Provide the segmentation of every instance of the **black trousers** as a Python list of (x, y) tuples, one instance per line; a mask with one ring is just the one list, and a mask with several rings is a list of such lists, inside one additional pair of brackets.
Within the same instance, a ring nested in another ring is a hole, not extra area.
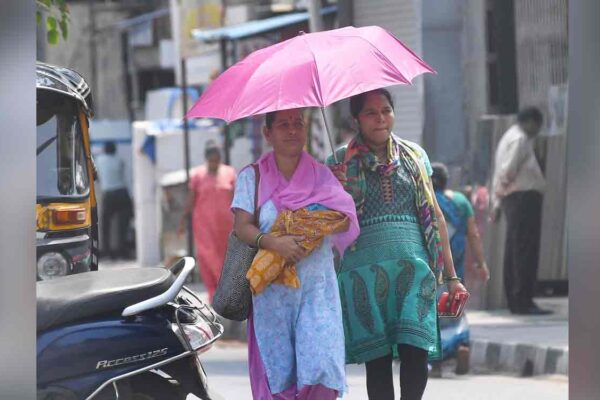
[[(103, 194), (101, 227), (102, 231), (102, 240), (100, 244), (105, 255), (109, 255), (112, 258), (119, 256), (125, 257), (127, 254), (128, 245), (126, 241), (127, 230), (132, 213), (132, 203), (126, 188), (108, 191)], [(113, 250), (110, 246), (111, 224), (115, 214), (117, 215), (118, 237), (118, 250)]]
[[(400, 366), (400, 378), (401, 400), (420, 400), (424, 393), (428, 377), (428, 354), (425, 350), (409, 345), (402, 344), (398, 346), (401, 365)], [(367, 390), (369, 400), (395, 400), (394, 390), (392, 365), (393, 359), (391, 354), (366, 363)]]
[(504, 285), (509, 308), (513, 312), (527, 309), (533, 305), (534, 288), (536, 283), (539, 259), (542, 207), (543, 198), (542, 194), (536, 191), (523, 191), (510, 194), (502, 200), (502, 209), (506, 216), (507, 224), (506, 240), (504, 258)]

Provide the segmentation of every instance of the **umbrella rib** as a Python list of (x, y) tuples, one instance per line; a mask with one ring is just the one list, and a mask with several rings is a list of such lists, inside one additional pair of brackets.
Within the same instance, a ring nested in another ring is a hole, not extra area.
[(393, 62), (389, 59), (387, 55), (382, 52), (370, 41), (363, 37), (357, 36), (360, 39), (366, 42), (369, 46), (377, 51), (381, 56), (381, 57), (385, 59), (386, 63), (394, 69), (403, 79), (406, 84), (412, 84), (412, 80), (407, 79), (404, 73), (399, 70)]
[[(270, 57), (265, 58), (253, 72), (243, 85), (243, 88), (239, 92), (239, 94), (234, 102), (230, 108), (232, 111), (238, 103), (243, 97), (242, 94), (250, 82), (255, 76), (257, 74), (258, 70), (262, 68), (273, 55), (274, 54), (283, 50), (286, 47), (282, 46), (269, 56)], [(235, 120), (247, 117), (253, 115), (252, 113), (250, 114), (237, 118)], [(237, 65), (238, 63), (234, 64)]]
[[(406, 83), (412, 85), (412, 81), (416, 76), (410, 79), (410, 80), (406, 78), (405, 74), (398, 70), (395, 65), (384, 53), (380, 52), (376, 45), (375, 45), (369, 40), (363, 36), (354, 34), (348, 35), (331, 35), (338, 37), (351, 37), (360, 39), (369, 44), (369, 46), (373, 48), (379, 52), (394, 69), (398, 73), (405, 79)], [(435, 73), (435, 71), (428, 65), (415, 53), (411, 49), (406, 46), (394, 35), (390, 32), (386, 31), (388, 35), (389, 35), (401, 45), (409, 54), (413, 56), (415, 61), (417, 62), (430, 73)]]

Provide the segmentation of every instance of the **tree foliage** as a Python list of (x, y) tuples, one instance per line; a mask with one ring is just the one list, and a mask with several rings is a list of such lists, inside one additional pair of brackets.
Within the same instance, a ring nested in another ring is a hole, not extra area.
[(62, 35), (63, 40), (67, 40), (68, 36), (69, 20), (69, 9), (66, 0), (36, 0), (37, 11), (36, 12), (36, 18), (38, 26), (45, 26), (48, 43), (54, 45), (58, 44)]

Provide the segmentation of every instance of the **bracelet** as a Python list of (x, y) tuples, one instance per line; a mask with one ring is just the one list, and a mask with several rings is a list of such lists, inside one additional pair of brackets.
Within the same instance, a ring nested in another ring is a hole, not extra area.
[(260, 248), (260, 242), (262, 238), (263, 238), (265, 234), (261, 232), (260, 232), (256, 235), (255, 240), (255, 246), (256, 248)]
[(260, 245), (261, 240), (263, 239), (266, 234), (265, 234), (261, 232), (261, 233), (258, 234), (256, 240), (255, 239), (256, 247), (256, 248), (260, 249), (261, 248)]
[(455, 276), (452, 277), (444, 278), (444, 282), (447, 283), (454, 281), (462, 282), (462, 281), (459, 277)]
[(261, 248), (260, 245), (261, 240), (266, 236), (266, 234), (262, 234), (264, 235), (261, 235), (259, 239), (258, 238), (257, 247), (260, 249)]

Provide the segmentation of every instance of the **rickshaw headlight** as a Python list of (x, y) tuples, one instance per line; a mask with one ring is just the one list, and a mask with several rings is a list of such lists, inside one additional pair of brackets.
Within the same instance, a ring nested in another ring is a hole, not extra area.
[(58, 277), (67, 275), (68, 269), (69, 264), (67, 260), (61, 253), (55, 252), (46, 253), (39, 258), (37, 264), (37, 268), (38, 276), (43, 280), (49, 280)]

